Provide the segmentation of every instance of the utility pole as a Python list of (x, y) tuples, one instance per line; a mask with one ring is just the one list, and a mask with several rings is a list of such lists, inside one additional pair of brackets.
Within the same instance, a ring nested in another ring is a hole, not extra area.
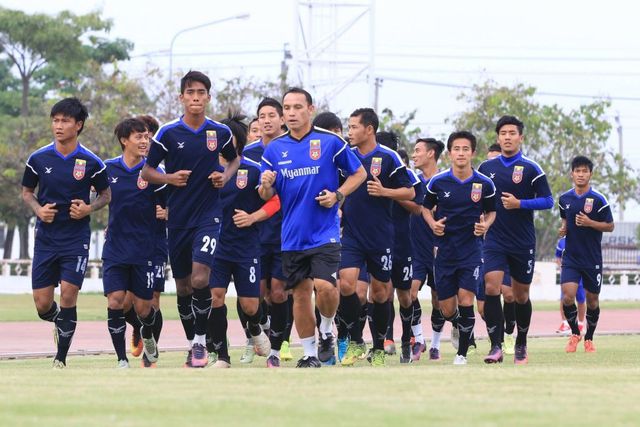
[(374, 83), (374, 102), (373, 106), (374, 110), (378, 113), (379, 101), (379, 90), (382, 85), (383, 81), (383, 79), (378, 77), (376, 77)]
[[(615, 119), (616, 125), (617, 125), (616, 129), (618, 134), (619, 150), (619, 154), (620, 158), (619, 163), (619, 171), (621, 176), (624, 169), (623, 139), (623, 130), (622, 126), (619, 112), (616, 112)], [(624, 210), (620, 196), (618, 200), (619, 202), (619, 222), (624, 222)]]

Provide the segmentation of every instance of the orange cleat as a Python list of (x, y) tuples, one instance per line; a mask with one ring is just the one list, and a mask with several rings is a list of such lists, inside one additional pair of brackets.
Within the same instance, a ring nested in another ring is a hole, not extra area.
[(571, 335), (567, 344), (564, 350), (568, 353), (575, 353), (577, 348), (577, 346), (581, 339), (581, 335)]
[(586, 353), (595, 353), (596, 351), (596, 349), (594, 345), (592, 340), (585, 340), (584, 343), (584, 348)]
[(139, 334), (136, 334), (135, 331), (132, 335), (131, 340), (131, 346), (130, 351), (132, 356), (137, 358), (138, 357), (142, 354), (143, 350), (143, 343), (141, 338)]

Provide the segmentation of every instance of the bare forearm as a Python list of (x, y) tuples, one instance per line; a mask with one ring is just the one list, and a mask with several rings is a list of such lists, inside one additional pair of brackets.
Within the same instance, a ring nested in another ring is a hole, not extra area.
[(394, 188), (396, 189), (388, 188), (385, 189), (385, 197), (389, 198), (395, 201), (405, 201), (412, 200), (415, 196), (415, 190), (412, 188), (401, 187), (403, 188)]
[(486, 225), (486, 227), (487, 229), (491, 227), (491, 226), (494, 222), (496, 218), (496, 213), (494, 210), (493, 212), (489, 212), (484, 214), (484, 218)]
[(345, 196), (350, 194), (354, 191), (365, 181), (367, 176), (366, 172), (362, 166), (360, 166), (355, 173), (349, 176), (342, 185), (337, 189)]
[(412, 200), (399, 200), (396, 202), (406, 210), (412, 214), (417, 215), (421, 214), (422, 208), (422, 206), (416, 203)]
[(110, 188), (106, 188), (108, 189), (101, 191), (96, 198), (91, 202), (90, 207), (92, 212), (99, 210), (108, 205), (111, 199), (111, 192)]
[(168, 179), (167, 175), (162, 173), (155, 169), (145, 164), (143, 167), (141, 174), (141, 178), (153, 184), (168, 184)]
[(590, 225), (590, 227), (598, 231), (603, 232), (612, 232), (614, 229), (614, 224), (612, 221), (611, 223), (594, 221), (592, 225)]
[(27, 191), (23, 189), (22, 194), (22, 198), (25, 204), (37, 215), (37, 211), (40, 207), (40, 205), (33, 191)]
[(274, 196), (275, 192), (273, 188), (274, 187), (267, 188), (262, 185), (260, 185), (259, 189), (258, 187), (258, 192), (261, 198), (266, 201), (270, 199)]

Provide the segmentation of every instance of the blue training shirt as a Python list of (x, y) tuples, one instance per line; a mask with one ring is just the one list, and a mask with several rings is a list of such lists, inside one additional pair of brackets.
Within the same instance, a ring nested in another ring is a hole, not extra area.
[(327, 244), (340, 242), (339, 220), (337, 215), (338, 203), (331, 208), (322, 207), (315, 199), (324, 189), (334, 192), (338, 189), (338, 169), (342, 170), (348, 175), (355, 173), (362, 164), (340, 136), (320, 128), (313, 128), (299, 140), (293, 137), (289, 132), (273, 140), (266, 148), (263, 156), (262, 171), (270, 170), (277, 172), (274, 189), (279, 195), (283, 214), (282, 229), (282, 251), (298, 251), (315, 248)]
[(482, 255), (483, 236), (474, 236), (474, 226), (479, 220), (481, 214), (494, 211), (496, 203), (495, 198), (496, 190), (492, 181), (487, 177), (475, 170), (469, 178), (464, 181), (459, 181), (450, 168), (432, 177), (427, 186), (427, 191), (424, 201), (424, 206), (430, 210), (437, 206), (434, 216), (436, 221), (446, 216), (444, 236), (435, 236), (435, 245), (437, 249), (434, 261), (442, 265), (476, 265), (481, 263)]
[[(168, 243), (167, 220), (156, 218), (155, 235), (156, 241), (154, 255), (154, 263), (161, 262), (166, 263), (168, 259)], [(167, 207), (167, 201), (168, 185), (164, 185), (155, 192), (156, 196), (156, 204), (161, 206), (165, 210)], [(160, 166), (156, 169), (161, 173), (165, 173), (164, 167)]]
[[(551, 197), (551, 192), (545, 173), (537, 163), (527, 158), (520, 152), (511, 158), (506, 158), (501, 155), (493, 159), (485, 161), (479, 166), (478, 171), (491, 179), (495, 185), (498, 199), (504, 192), (513, 194), (517, 199), (524, 200)], [(499, 200), (496, 204), (496, 219), (486, 235), (485, 248), (495, 248), (518, 253), (526, 252), (535, 247), (536, 241), (533, 209), (519, 209), (506, 210)]]
[(169, 210), (168, 227), (185, 229), (213, 223), (213, 219), (221, 217), (221, 209), (218, 203), (219, 191), (213, 186), (209, 176), (215, 171), (221, 171), (218, 155), (230, 161), (238, 157), (232, 142), (232, 134), (227, 126), (207, 118), (198, 130), (191, 129), (179, 118), (160, 127), (153, 139), (147, 161), (150, 167), (156, 168), (164, 159), (166, 172), (170, 174), (180, 170), (192, 170), (185, 187), (169, 186), (167, 203)]
[(38, 188), (37, 199), (41, 206), (50, 203), (56, 203), (55, 207), (58, 211), (52, 223), (44, 223), (37, 217), (35, 231), (36, 250), (54, 251), (61, 254), (70, 253), (74, 254), (82, 250), (88, 250), (90, 238), (90, 216), (78, 220), (70, 219), (70, 212), (71, 200), (80, 199), (89, 205), (91, 188), (95, 188), (98, 193), (109, 187), (105, 166), (101, 159), (85, 147), (79, 143), (74, 151), (65, 157), (56, 150), (54, 141), (31, 154), (27, 161), (22, 181), (22, 186), (33, 189)]
[(590, 227), (577, 226), (575, 222), (576, 215), (581, 212), (587, 215), (590, 219), (601, 222), (613, 223), (613, 216), (608, 201), (602, 194), (590, 188), (586, 193), (580, 196), (576, 194), (574, 188), (560, 195), (558, 203), (561, 218), (566, 219), (567, 227), (565, 250), (562, 259), (562, 266), (578, 268), (602, 268), (602, 257), (601, 242), (603, 233)]
[[(433, 232), (422, 216), (421, 214), (412, 214), (410, 218), (412, 251), (413, 261), (417, 264), (424, 264), (430, 269), (433, 265), (434, 236)], [(421, 174), (417, 175), (420, 182), (418, 186), (414, 187), (416, 190), (416, 203), (423, 205), (427, 187), (429, 180)]]
[[(394, 229), (394, 247), (393, 254), (400, 254), (412, 256), (411, 221), (412, 214), (400, 204), (394, 200), (392, 208), (392, 214)], [(407, 169), (408, 175), (415, 192), (414, 202), (421, 206), (424, 199), (424, 195), (423, 186), (419, 178), (413, 170)]]

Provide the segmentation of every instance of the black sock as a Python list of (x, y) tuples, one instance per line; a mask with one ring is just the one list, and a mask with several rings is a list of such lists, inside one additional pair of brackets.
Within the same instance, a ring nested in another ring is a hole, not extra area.
[(412, 321), (411, 325), (414, 326), (421, 324), (422, 309), (420, 304), (419, 299), (415, 299), (412, 304), (413, 308), (413, 314)]
[(448, 317), (444, 316), (441, 311), (441, 315), (445, 321), (449, 321), (452, 325), (452, 327), (457, 328), (458, 326), (458, 322), (460, 317), (460, 313), (458, 308), (456, 308), (456, 311), (452, 316)]
[(139, 338), (140, 336), (140, 330), (142, 325), (139, 320), (137, 314), (132, 306), (128, 311), (124, 312), (124, 316), (126, 323), (132, 326), (133, 335)]
[(187, 340), (192, 341), (194, 337), (194, 316), (192, 308), (192, 296), (191, 294), (184, 296), (177, 295), (177, 305), (178, 311), (180, 318)]
[(287, 303), (286, 301), (282, 303), (272, 303), (271, 308), (271, 327), (269, 337), (271, 344), (271, 349), (279, 351), (281, 348), (285, 329), (287, 324), (288, 310)]
[(321, 314), (318, 307), (316, 305), (315, 307), (315, 312), (316, 328), (318, 329), (318, 333), (320, 330), (321, 318)]
[(51, 322), (55, 322), (56, 319), (60, 311), (60, 310), (57, 304), (54, 299), (51, 306), (45, 313), (38, 313), (38, 316), (43, 320)]
[(373, 345), (374, 349), (380, 350), (384, 350), (384, 342), (386, 335), (386, 331), (388, 326), (389, 310), (387, 301), (382, 303), (373, 303), (373, 323), (375, 330), (375, 334), (373, 337)]
[[(393, 302), (394, 301), (388, 301), (389, 313), (389, 323), (387, 329), (386, 335), (386, 339), (389, 340), (393, 341), (394, 339), (394, 332), (395, 310), (395, 306)], [(403, 333), (404, 335), (404, 330)]]
[(206, 335), (208, 317), (211, 310), (211, 302), (212, 300), (211, 293), (208, 287), (198, 289), (194, 289), (192, 296), (192, 305), (194, 316), (194, 335)]
[(153, 336), (155, 339), (157, 344), (159, 342), (159, 338), (162, 330), (163, 324), (163, 318), (162, 313), (160, 309), (156, 309), (156, 315), (155, 322), (153, 328)]
[(262, 305), (258, 305), (258, 311), (252, 315), (245, 314), (247, 321), (247, 325), (249, 332), (251, 336), (259, 336), (262, 330), (260, 323), (263, 316), (262, 309)]
[(516, 302), (515, 312), (516, 314), (516, 320), (518, 331), (516, 339), (516, 345), (527, 345), (527, 336), (531, 320), (532, 314), (532, 305), (530, 299), (524, 304), (519, 304)]
[(501, 304), (501, 299), (499, 295), (486, 295), (485, 299), (484, 312), (487, 330), (491, 343), (491, 347), (501, 347), (503, 340), (503, 332), (502, 328), (504, 323), (503, 314)]
[(440, 310), (435, 308), (432, 308), (431, 319), (432, 330), (435, 332), (442, 332), (445, 323), (445, 319)]
[(291, 332), (293, 325), (293, 297), (292, 295), (288, 295), (287, 304), (288, 315), (287, 319), (288, 319), (283, 337), (283, 341), (285, 341), (290, 342), (290, 338)]
[(399, 312), (402, 324), (402, 332), (401, 341), (403, 344), (411, 342), (412, 331), (411, 327), (413, 319), (414, 313), (414, 308), (412, 303), (408, 308), (400, 306)]
[(236, 298), (236, 306), (238, 317), (247, 339), (250, 339), (251, 337), (247, 327), (247, 321), (246, 316), (243, 311), (240, 304), (239, 298)]
[(228, 325), (227, 314), (227, 306), (225, 305), (220, 306), (222, 307), (212, 308), (208, 321), (208, 330), (211, 341), (211, 350), (217, 353), (219, 358), (229, 362), (229, 357), (226, 337)]
[[(270, 312), (270, 306), (267, 301), (263, 299), (261, 303), (260, 302), (261, 314), (259, 324), (263, 326), (268, 325), (270, 322), (269, 318)], [(270, 329), (268, 328), (262, 328), (265, 329)]]
[(573, 335), (580, 335), (580, 332), (577, 319), (578, 311), (577, 307), (575, 303), (569, 305), (563, 305), (563, 312), (565, 316), (566, 320), (570, 327)]
[(347, 338), (348, 338), (348, 331), (344, 320), (342, 317), (341, 307), (339, 303), (337, 310), (335, 318), (336, 328), (337, 326), (338, 339), (343, 340)]
[(124, 310), (120, 309), (115, 310), (113, 309), (107, 309), (108, 320), (107, 322), (108, 328), (111, 338), (118, 360), (128, 360), (126, 356), (125, 336), (126, 324), (124, 314)]
[(156, 319), (156, 312), (155, 308), (151, 307), (149, 314), (144, 318), (138, 317), (141, 323), (142, 323), (141, 334), (143, 338), (148, 339), (152, 338)]
[(67, 308), (61, 307), (60, 312), (55, 322), (58, 335), (58, 342), (57, 353), (55, 359), (60, 361), (66, 364), (66, 358), (75, 332), (77, 321), (77, 311), (75, 306)]
[(516, 324), (515, 315), (515, 302), (506, 302), (506, 300), (503, 304), (503, 315), (505, 321), (504, 332), (510, 335), (513, 334), (514, 329)]
[(457, 354), (461, 355), (466, 357), (471, 337), (472, 336), (475, 323), (475, 318), (473, 308), (473, 306), (459, 306), (459, 312), (458, 327), (460, 334), (459, 342), (459, 346)]
[(593, 336), (596, 329), (599, 318), (600, 312), (599, 306), (594, 310), (587, 308), (586, 315), (587, 327), (587, 331), (585, 335), (585, 340), (593, 340)]
[(359, 320), (361, 308), (357, 294), (355, 293), (348, 296), (340, 295), (340, 301), (342, 317), (346, 325), (348, 333), (352, 341), (356, 343), (362, 343), (362, 332), (359, 324)]

